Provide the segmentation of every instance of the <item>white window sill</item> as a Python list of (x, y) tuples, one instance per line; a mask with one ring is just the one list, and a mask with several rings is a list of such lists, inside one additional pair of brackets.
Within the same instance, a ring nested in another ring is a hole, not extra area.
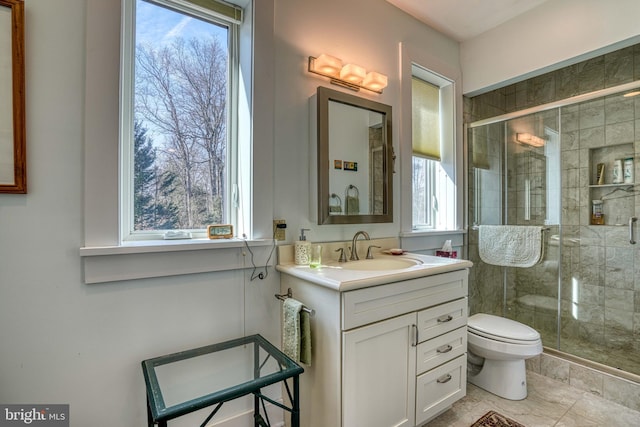
[(408, 238), (415, 237), (427, 236), (448, 235), (452, 235), (465, 234), (468, 232), (464, 229), (448, 230), (439, 230), (421, 229), (416, 230), (406, 231), (400, 233), (400, 237), (404, 237)]
[(269, 259), (269, 265), (274, 266), (276, 256), (272, 240), (258, 240), (246, 241), (239, 239), (223, 239), (219, 240), (199, 239), (189, 240), (145, 241), (128, 242), (119, 246), (85, 247), (80, 248), (80, 255), (83, 259), (84, 283), (99, 283), (148, 278), (240, 269), (252, 267), (251, 256), (247, 249), (248, 244), (257, 266), (263, 266)]
[(461, 230), (417, 230), (400, 233), (401, 243), (401, 247), (406, 250), (421, 253), (428, 253), (424, 251), (434, 251), (442, 248), (446, 240), (451, 240), (452, 245), (458, 252), (461, 256), (462, 252), (461, 249), (464, 244), (464, 234), (466, 234), (466, 230)]

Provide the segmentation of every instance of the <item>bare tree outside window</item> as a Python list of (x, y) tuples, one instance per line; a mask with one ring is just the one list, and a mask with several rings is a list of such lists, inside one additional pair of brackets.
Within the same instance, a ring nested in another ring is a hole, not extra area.
[[(203, 229), (209, 224), (224, 222), (226, 188), (228, 93), (228, 57), (227, 42), (219, 33), (226, 35), (227, 29), (220, 25), (204, 22), (212, 28), (210, 34), (190, 37), (173, 37), (169, 43), (137, 43), (135, 57), (135, 92), (134, 115), (136, 126), (136, 143), (139, 131), (147, 142), (146, 150), (143, 140), (136, 146), (134, 165), (134, 226), (136, 230), (185, 229)], [(176, 26), (182, 25), (185, 19), (197, 19), (170, 10), (181, 19)], [(138, 173), (141, 169), (139, 163), (146, 164), (147, 175)], [(165, 14), (167, 9), (154, 6)]]

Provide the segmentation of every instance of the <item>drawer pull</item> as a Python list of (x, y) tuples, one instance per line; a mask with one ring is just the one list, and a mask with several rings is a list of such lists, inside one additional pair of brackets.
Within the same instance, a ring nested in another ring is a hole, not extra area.
[(414, 339), (412, 344), (410, 345), (414, 347), (416, 347), (417, 346), (419, 341), (418, 334), (418, 329), (417, 325), (413, 324), (411, 325), (412, 327), (413, 337)]
[(454, 318), (450, 315), (445, 315), (447, 316), (442, 316), (438, 318), (437, 317), (437, 322), (440, 323), (445, 323), (450, 321)]
[(454, 348), (450, 345), (444, 345), (446, 346), (442, 346), (436, 349), (437, 353), (445, 353), (449, 352)]
[(452, 378), (453, 377), (449, 374), (447, 374), (437, 379), (437, 383), (443, 384), (449, 382)]

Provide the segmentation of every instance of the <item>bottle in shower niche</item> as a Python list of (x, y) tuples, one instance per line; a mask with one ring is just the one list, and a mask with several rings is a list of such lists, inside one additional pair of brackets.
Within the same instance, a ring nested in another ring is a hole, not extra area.
[(615, 184), (619, 184), (623, 183), (623, 164), (621, 159), (616, 159), (613, 164), (612, 173), (612, 183)]
[(592, 206), (591, 225), (604, 225), (603, 202), (602, 200), (592, 200)]
[(634, 182), (634, 159), (632, 158), (626, 158), (624, 159), (623, 168), (623, 173), (624, 183), (633, 184)]

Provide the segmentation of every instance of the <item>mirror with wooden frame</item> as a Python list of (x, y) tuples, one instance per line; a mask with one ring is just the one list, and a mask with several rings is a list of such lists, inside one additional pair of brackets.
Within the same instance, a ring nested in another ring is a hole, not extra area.
[(392, 207), (392, 180), (393, 170), (392, 129), (392, 110), (391, 106), (353, 95), (323, 87), (318, 87), (317, 94), (318, 215), (318, 224), (352, 224), (393, 222)]
[(0, 0), (0, 77), (0, 142), (0, 193), (10, 193), (23, 194), (27, 192), (25, 122), (25, 77), (24, 54), (24, 0)]

